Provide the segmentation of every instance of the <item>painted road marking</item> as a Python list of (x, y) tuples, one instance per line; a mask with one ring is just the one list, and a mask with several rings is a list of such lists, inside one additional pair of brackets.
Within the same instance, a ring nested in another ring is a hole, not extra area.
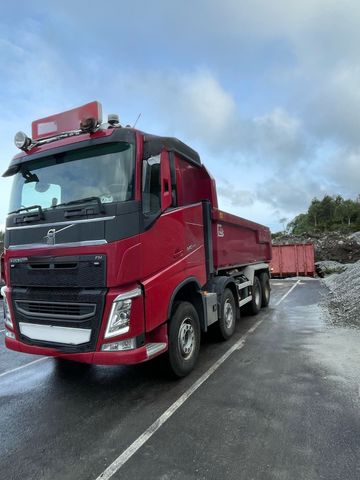
[(233, 352), (242, 348), (245, 344), (246, 337), (256, 329), (261, 324), (263, 320), (260, 320), (250, 329), (219, 359), (183, 394), (146, 430), (102, 473), (100, 475), (96, 480), (106, 480), (111, 478), (149, 439), (185, 402), (224, 362)]
[(7, 371), (0, 374), (0, 378), (5, 376), (23, 369), (27, 367), (41, 362), (49, 359), (49, 357), (43, 357), (41, 358), (28, 363), (15, 368)]
[(275, 306), (278, 306), (290, 293), (294, 290), (296, 286), (300, 284), (300, 280), (298, 280), (287, 292), (283, 295), (277, 303), (275, 303)]
[[(231, 347), (183, 394), (151, 425), (125, 450), (95, 479), (98, 480), (108, 480), (154, 435), (160, 428), (190, 397), (235, 351), (239, 350), (243, 347), (248, 336), (254, 332), (263, 321), (263, 319), (257, 322)], [(288, 290), (288, 291), (275, 305), (279, 305), (291, 292), (299, 283), (299, 281)]]

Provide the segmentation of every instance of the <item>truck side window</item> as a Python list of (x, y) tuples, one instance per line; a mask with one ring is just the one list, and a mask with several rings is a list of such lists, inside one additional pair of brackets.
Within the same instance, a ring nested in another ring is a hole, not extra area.
[(143, 214), (153, 214), (159, 212), (161, 207), (161, 191), (160, 168), (160, 155), (158, 155), (143, 161), (142, 184), (142, 196)]

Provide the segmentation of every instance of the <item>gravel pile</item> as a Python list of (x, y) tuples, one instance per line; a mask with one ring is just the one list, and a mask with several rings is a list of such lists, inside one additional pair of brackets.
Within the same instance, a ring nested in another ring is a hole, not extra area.
[(358, 292), (360, 292), (360, 261), (352, 264), (342, 265), (344, 270), (340, 273), (334, 273), (324, 278), (323, 281), (329, 290), (325, 298), (326, 305), (332, 313), (332, 318), (334, 318), (336, 323), (340, 323), (345, 325), (360, 326), (360, 305)]
[(349, 238), (355, 240), (355, 242), (357, 242), (360, 246), (360, 232), (355, 232), (351, 234), (350, 233)]
[(324, 261), (315, 262), (315, 269), (317, 274), (322, 278), (326, 276), (327, 275), (334, 273), (341, 273), (347, 269), (346, 265), (338, 262), (330, 260), (326, 260)]
[(321, 261), (330, 260), (342, 263), (350, 263), (360, 261), (360, 232), (356, 232), (349, 235), (338, 232), (327, 232), (329, 233), (315, 234), (291, 235), (283, 235), (273, 240), (273, 245), (280, 244), (309, 243), (313, 243), (315, 248), (315, 261)]

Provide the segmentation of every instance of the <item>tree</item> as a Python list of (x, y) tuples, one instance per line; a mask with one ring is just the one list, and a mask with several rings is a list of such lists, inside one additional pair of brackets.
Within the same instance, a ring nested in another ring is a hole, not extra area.
[(308, 210), (308, 214), (309, 218), (313, 223), (315, 228), (317, 228), (318, 224), (318, 220), (321, 212), (321, 202), (316, 198), (315, 197), (312, 201)]
[(288, 223), (287, 228), (291, 234), (300, 234), (308, 231), (312, 229), (309, 227), (311, 227), (308, 214), (299, 214), (299, 215), (295, 217), (292, 221)]
[(358, 207), (354, 201), (350, 200), (345, 200), (341, 206), (342, 210), (344, 216), (347, 221), (348, 226), (350, 226), (352, 221), (355, 220), (358, 212)]
[(314, 198), (309, 207), (307, 213), (303, 213), (296, 216), (287, 226), (288, 230), (293, 234), (310, 233), (313, 231), (325, 231), (334, 230), (339, 228), (354, 231), (360, 230), (360, 194), (356, 200), (344, 199), (341, 195), (333, 196), (325, 195), (321, 200)]
[(287, 229), (286, 224), (288, 221), (289, 220), (285, 217), (284, 217), (280, 219), (279, 218), (279, 222), (283, 225), (283, 230), (285, 233)]
[(319, 219), (323, 228), (323, 229), (327, 229), (333, 224), (335, 208), (336, 206), (334, 198), (328, 195), (325, 195), (322, 200), (321, 199), (320, 206)]

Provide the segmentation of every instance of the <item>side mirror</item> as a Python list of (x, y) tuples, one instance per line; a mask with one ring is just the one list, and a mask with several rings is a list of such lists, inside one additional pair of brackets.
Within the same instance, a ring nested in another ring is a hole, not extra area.
[(168, 152), (163, 151), (161, 155), (161, 210), (163, 211), (170, 207), (173, 202), (171, 188), (171, 178), (169, 160)]

